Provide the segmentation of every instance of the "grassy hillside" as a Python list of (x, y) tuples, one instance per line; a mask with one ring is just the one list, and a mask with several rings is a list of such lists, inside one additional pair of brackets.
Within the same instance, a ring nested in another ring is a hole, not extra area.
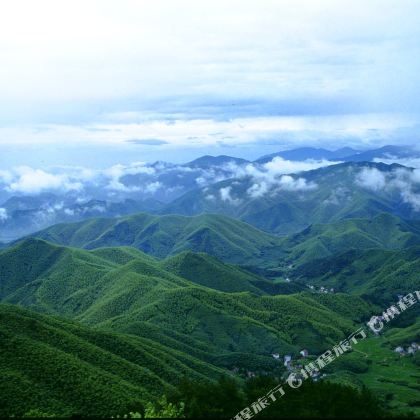
[[(0, 305), (0, 407), (0, 416), (7, 417), (13, 415), (19, 417), (35, 409), (37, 414), (41, 413), (60, 417), (81, 415), (85, 417), (92, 416), (105, 418), (124, 414), (130, 411), (141, 411), (147, 401), (155, 401), (161, 394), (178, 395), (185, 381), (181, 380), (186, 375), (194, 388), (183, 394), (182, 400), (186, 401), (188, 410), (194, 410), (194, 399), (201, 395), (205, 401), (209, 391), (212, 403), (206, 410), (219, 405), (221, 397), (230, 401), (236, 382), (223, 381), (209, 382), (229, 372), (200, 361), (193, 356), (156, 342), (151, 337), (143, 338), (93, 329), (67, 320), (36, 313), (12, 305)], [(366, 383), (382, 401), (381, 407), (391, 408), (394, 415), (410, 409), (418, 415), (418, 376), (415, 372), (417, 361), (413, 358), (402, 358), (391, 351), (388, 337), (362, 341), (354, 352), (344, 356), (329, 366), (327, 381), (312, 385), (307, 382), (302, 390), (288, 391), (289, 408), (285, 412), (290, 413), (296, 401), (309, 409), (312, 405), (310, 396), (318, 396), (323, 389), (323, 399), (333, 392), (335, 396), (329, 403), (333, 412), (340, 412), (333, 402), (339, 388), (329, 385), (330, 381), (343, 383), (357, 388)], [(249, 404), (279, 382), (273, 378), (261, 377), (247, 383), (244, 390), (249, 397)], [(351, 389), (342, 389), (340, 398), (348, 403), (347, 395), (357, 397)], [(214, 390), (223, 384), (226, 391), (214, 394)], [(397, 336), (401, 331), (391, 330), (390, 338)], [(322, 412), (320, 401), (314, 405)], [(244, 406), (244, 402), (239, 404), (235, 412)], [(260, 389), (266, 383), (266, 390)], [(369, 401), (366, 408), (372, 408)], [(310, 392), (304, 393), (309, 386)], [(232, 406), (226, 402), (225, 407)]]
[(216, 378), (221, 374), (222, 370), (158, 343), (152, 340), (95, 330), (61, 319), (39, 314), (12, 305), (0, 305), (0, 374), (2, 378), (0, 382), (0, 416), (5, 417), (13, 414), (19, 416), (35, 408), (42, 412), (63, 416), (79, 415), (105, 417), (125, 413), (132, 409), (152, 400), (163, 393), (170, 391), (183, 375), (193, 376), (198, 380), (206, 378)]
[(353, 249), (365, 250), (374, 248), (381, 249), (404, 249), (411, 246), (420, 245), (420, 221), (406, 221), (387, 213), (381, 213), (370, 219), (345, 219), (330, 224), (312, 225), (301, 232), (287, 238), (283, 245), (288, 254), (286, 260), (297, 265), (317, 259), (335, 255)]
[[(418, 321), (409, 327), (388, 329), (384, 336), (370, 338), (360, 342), (351, 353), (344, 356), (333, 363), (329, 370), (334, 373), (328, 376), (329, 381), (353, 386), (359, 388), (363, 385), (369, 388), (381, 401), (381, 406), (390, 410), (395, 415), (401, 415), (410, 411), (417, 419), (420, 414), (420, 400), (419, 393), (420, 387), (419, 383), (420, 375), (418, 368), (419, 364), (419, 355), (402, 357), (393, 351), (395, 347), (400, 346), (407, 347), (411, 342), (420, 340), (419, 325)], [(409, 333), (415, 330), (415, 334)]]
[(240, 292), (247, 291), (261, 295), (264, 291), (274, 293), (281, 290), (272, 281), (268, 281), (257, 275), (233, 265), (221, 262), (220, 260), (203, 253), (194, 253), (189, 251), (185, 251), (175, 256), (168, 258), (162, 261), (161, 266), (171, 272), (194, 283), (214, 289), (227, 292)]
[[(420, 265), (420, 222), (407, 219), (416, 216), (396, 193), (370, 191), (355, 183), (355, 177), (365, 166), (391, 172), (399, 167), (370, 163), (353, 163), (324, 168), (296, 176), (316, 187), (303, 190), (281, 189), (250, 197), (256, 179), (227, 180), (182, 197), (165, 210), (191, 215), (152, 215), (143, 213), (113, 219), (97, 218), (76, 223), (56, 225), (0, 251), (0, 415), (22, 415), (34, 408), (57, 415), (75, 414), (108, 416), (124, 413), (164, 394), (170, 394), (183, 376), (198, 383), (217, 379), (221, 374), (234, 375), (239, 383), (246, 375), (271, 374), (280, 378), (285, 372), (284, 364), (272, 357), (273, 353), (296, 355), (304, 347), (313, 355), (320, 354), (342, 340), (373, 315), (378, 314), (401, 295), (418, 289)], [(327, 370), (329, 380), (361, 388), (365, 384), (381, 397), (383, 405), (397, 413), (410, 407), (418, 416), (418, 357), (401, 358), (392, 351), (394, 347), (420, 340), (420, 307), (416, 306), (399, 317), (381, 338), (370, 338)], [(246, 221), (250, 224), (219, 214), (198, 214), (204, 211), (223, 213)], [(320, 286), (336, 289), (334, 293), (319, 293)], [(265, 232), (292, 233), (288, 238)]]
[(358, 295), (378, 304), (385, 305), (396, 300), (398, 294), (405, 294), (418, 289), (419, 285), (418, 274), (420, 270), (420, 246), (400, 250), (369, 250), (365, 251), (359, 250), (350, 251), (331, 257), (313, 261), (296, 268), (293, 273), (295, 279), (306, 284), (321, 286), (333, 287), (339, 291)]
[[(126, 246), (133, 247), (159, 258), (174, 256), (185, 251), (203, 252), (228, 262), (251, 267), (267, 268), (293, 264), (298, 265), (318, 259), (332, 256), (353, 249), (363, 250), (370, 249), (401, 249), (420, 244), (420, 222), (404, 220), (388, 213), (379, 213), (371, 218), (342, 219), (330, 224), (314, 224), (298, 233), (285, 238), (276, 237), (258, 230), (249, 225), (223, 216), (211, 215), (202, 215), (194, 217), (173, 216), (158, 216), (141, 214), (115, 219), (92, 219), (81, 223), (56, 225), (43, 231), (38, 232), (36, 236), (60, 245), (74, 246), (90, 249)], [(120, 258), (133, 258), (133, 253), (126, 248), (125, 255)], [(256, 290), (244, 288), (238, 290)]]
[[(174, 341), (173, 346), (184, 351), (187, 345), (192, 353), (209, 361), (228, 353), (247, 354), (257, 359), (260, 355), (269, 359), (272, 351), (295, 351), (305, 343), (318, 351), (351, 329), (352, 322), (369, 315), (369, 307), (360, 300), (351, 302), (359, 307), (351, 314), (342, 315), (338, 309), (330, 310), (328, 304), (308, 295), (262, 296), (249, 292), (227, 293), (213, 289), (224, 287), (216, 275), (226, 276), (228, 288), (232, 288), (237, 283), (251, 287), (256, 285), (254, 276), (231, 266), (225, 266), (213, 258), (206, 261), (211, 269), (220, 270), (214, 272), (215, 276), (200, 272), (200, 266), (189, 268), (182, 265), (182, 258), (160, 262), (135, 250), (118, 249), (114, 258), (104, 259), (114, 252), (110, 249), (89, 251), (57, 246), (38, 239), (30, 239), (0, 253), (0, 269), (3, 279), (0, 292), (0, 298), (2, 302), (24, 305), (44, 312), (67, 316), (84, 323), (118, 331), (130, 332), (144, 337), (158, 327), (162, 335)], [(345, 307), (350, 304), (343, 301), (340, 306)], [(181, 278), (181, 273), (191, 279)], [(168, 271), (172, 266), (176, 272)]]
[[(386, 336), (387, 342), (390, 346), (394, 348), (400, 345), (405, 347), (409, 345), (414, 342), (420, 342), (420, 315), (410, 324), (397, 328), (393, 328), (389, 331), (387, 331)], [(395, 320), (392, 324), (395, 325)]]
[[(183, 375), (196, 380), (215, 379), (222, 373), (269, 373), (280, 376), (284, 370), (282, 363), (273, 359), (272, 353), (296, 355), (304, 347), (312, 354), (320, 354), (353, 332), (357, 323), (364, 322), (402, 294), (418, 289), (420, 249), (417, 245), (418, 223), (401, 220), (388, 214), (380, 214), (370, 220), (358, 218), (339, 221), (331, 225), (314, 225), (297, 235), (280, 239), (259, 231), (246, 224), (214, 215), (192, 217), (140, 215), (113, 220), (98, 219), (76, 224), (55, 226), (39, 234), (56, 241), (90, 248), (82, 249), (53, 244), (39, 238), (29, 238), (0, 251), (0, 373), (5, 380), (0, 385), (0, 415), (22, 414), (35, 407), (49, 413), (68, 415), (76, 413), (109, 415), (127, 412), (127, 407), (141, 404), (171, 390)], [(392, 346), (402, 345), (419, 339), (418, 307), (402, 317), (385, 338), (366, 342), (360, 354), (351, 353), (349, 360), (329, 373), (329, 379), (355, 386), (366, 384), (378, 393), (385, 393), (384, 404), (397, 411), (411, 406), (416, 411), (418, 386), (415, 360), (400, 361), (393, 357)], [(209, 250), (215, 255), (224, 253), (233, 261), (265, 265), (274, 255), (293, 281), (276, 284), (248, 271), (201, 252), (200, 247)], [(309, 291), (307, 285), (335, 287), (337, 294), (323, 294)], [(276, 295), (286, 284), (303, 288), (309, 292)], [(3, 303), (28, 307), (37, 313)], [(113, 246), (122, 242), (131, 246)], [(196, 232), (209, 232), (204, 237)]]
[(136, 215), (113, 219), (93, 219), (82, 222), (70, 224), (59, 224), (38, 233), (35, 236), (57, 244), (92, 249), (101, 247), (130, 246), (157, 257), (162, 258), (188, 250), (207, 253), (229, 262), (239, 264), (251, 264), (255, 265), (271, 259), (278, 259), (282, 254), (280, 247), (282, 241), (278, 238), (260, 231), (245, 223), (219, 215), (206, 214), (193, 217), (178, 216), (174, 215), (158, 216), (142, 213)]

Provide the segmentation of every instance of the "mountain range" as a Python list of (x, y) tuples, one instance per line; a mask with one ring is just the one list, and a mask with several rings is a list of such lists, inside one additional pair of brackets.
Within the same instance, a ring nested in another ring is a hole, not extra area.
[[(420, 262), (420, 196), (418, 170), (398, 163), (388, 164), (373, 160), (391, 157), (412, 158), (404, 148), (388, 147), (363, 153), (346, 147), (326, 155), (322, 149), (299, 149), (265, 157), (256, 162), (224, 156), (205, 156), (181, 166), (158, 162), (135, 174), (134, 170), (118, 178), (126, 188), (152, 182), (153, 175), (170, 188), (182, 184), (178, 192), (169, 192), (162, 201), (152, 194), (135, 196), (135, 190), (111, 202), (104, 196), (81, 201), (77, 193), (9, 197), (1, 211), (0, 238), (9, 242), (0, 245), (0, 377), (0, 416), (125, 416), (131, 411), (142, 411), (147, 404), (156, 404), (162, 396), (177, 395), (183, 379), (198, 384), (222, 382), (246, 390), (253, 381), (284, 381), (290, 371), (336, 345), (406, 293), (418, 290)], [(384, 408), (394, 415), (419, 415), (418, 382), (418, 355), (396, 355), (395, 348), (408, 348), (420, 340), (420, 308), (415, 306), (393, 321), (381, 335), (369, 337), (356, 349), (328, 366), (320, 381), (363, 391), (369, 388)], [(326, 167), (296, 166), (297, 170), (284, 172), (282, 163), (296, 159), (330, 160)], [(53, 216), (39, 223), (35, 216), (42, 209)], [(283, 365), (285, 355), (293, 358), (290, 366)], [(204, 173), (208, 177), (206, 182), (193, 178)], [(186, 397), (185, 404), (196, 404)]]
[(379, 213), (371, 218), (345, 218), (329, 224), (314, 224), (295, 234), (281, 237), (259, 230), (251, 225), (229, 217), (215, 214), (204, 214), (196, 216), (158, 215), (141, 213), (135, 215), (109, 219), (102, 218), (92, 219), (82, 222), (56, 225), (36, 233), (37, 237), (56, 244), (88, 249), (117, 246), (130, 246), (159, 258), (163, 258), (186, 251), (202, 252), (216, 257), (228, 263), (233, 263), (244, 266), (273, 268), (291, 264), (301, 264), (354, 249), (403, 249), (420, 244), (420, 220), (404, 220), (388, 213)]
[[(359, 151), (348, 147), (333, 151), (308, 147), (284, 151), (260, 158), (252, 162), (245, 159), (228, 156), (204, 156), (185, 164), (173, 164), (165, 162), (156, 162), (151, 164), (137, 163), (130, 165), (119, 165), (100, 171), (69, 169), (69, 175), (47, 173), (46, 177), (56, 178), (58, 183), (63, 179), (75, 187), (74, 191), (66, 184), (61, 191), (40, 185), (34, 191), (30, 191), (31, 185), (9, 173), (10, 185), (3, 184), (0, 189), (0, 242), (8, 242), (57, 223), (77, 221), (92, 217), (110, 217), (121, 216), (143, 211), (163, 214), (167, 213), (196, 214), (202, 211), (219, 212), (241, 218), (252, 223), (253, 217), (251, 210), (242, 208), (240, 200), (250, 202), (255, 198), (262, 198), (266, 189), (271, 192), (271, 188), (282, 175), (292, 174), (295, 179), (300, 172), (343, 162), (373, 162), (377, 160), (396, 161), (418, 158), (419, 154), (415, 149), (404, 146), (386, 146), (378, 149)], [(300, 220), (290, 220), (291, 224), (287, 229), (278, 229), (276, 225), (280, 223), (287, 225), (290, 212), (297, 212), (293, 219), (305, 219), (306, 215), (286, 197), (275, 197), (285, 199), (280, 216), (275, 214), (267, 226), (256, 224), (265, 230), (280, 233), (291, 233), (304, 227)], [(281, 188), (291, 193), (299, 189), (301, 194), (315, 185), (294, 184), (283, 178)], [(343, 179), (344, 190), (332, 190), (331, 201), (340, 201), (349, 180)], [(221, 198), (219, 192), (204, 194), (208, 188), (213, 192), (215, 184), (225, 189)], [(247, 188), (247, 195), (244, 189), (238, 192), (236, 197), (232, 196), (236, 182)], [(262, 208), (272, 206), (259, 200), (256, 204)], [(226, 205), (236, 203), (239, 209), (229, 209)], [(246, 186), (246, 179), (250, 180), (250, 185)], [(326, 175), (320, 169), (320, 176)], [(296, 201), (290, 193), (292, 201)]]
[(341, 148), (333, 151), (327, 149), (321, 148), (305, 147), (279, 152), (264, 156), (255, 161), (259, 163), (265, 163), (270, 162), (273, 158), (278, 157), (292, 161), (317, 160), (339, 161), (352, 162), (363, 162), (361, 161), (371, 162), (377, 159), (393, 159), (414, 158), (419, 157), (420, 153), (415, 148), (408, 146), (400, 146), (388, 145), (380, 148), (368, 150), (358, 150), (348, 147)]
[(411, 169), (396, 164), (390, 165), (379, 163), (360, 162), (339, 164), (291, 175), (251, 174), (243, 177), (223, 181), (201, 189), (188, 193), (164, 207), (163, 212), (190, 215), (205, 213), (219, 213), (243, 220), (262, 230), (278, 234), (288, 234), (297, 232), (314, 223), (329, 223), (346, 218), (368, 218), (383, 212), (392, 214), (408, 219), (418, 219), (420, 210), (417, 201), (418, 182), (412, 179), (418, 174)]

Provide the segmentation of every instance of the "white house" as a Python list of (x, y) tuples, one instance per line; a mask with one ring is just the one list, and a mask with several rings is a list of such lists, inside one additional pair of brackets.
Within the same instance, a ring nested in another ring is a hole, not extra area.
[(411, 346), (407, 348), (407, 353), (411, 355), (415, 354), (416, 352), (416, 350), (412, 347)]
[(307, 349), (304, 349), (300, 351), (300, 355), (303, 357), (308, 357), (309, 354)]

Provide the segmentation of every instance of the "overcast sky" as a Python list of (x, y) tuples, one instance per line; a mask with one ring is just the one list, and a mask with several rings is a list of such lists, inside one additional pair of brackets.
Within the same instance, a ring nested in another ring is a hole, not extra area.
[(205, 153), (228, 153), (250, 158), (280, 149), (304, 145), (338, 147), (346, 145), (363, 147), (419, 142), (420, 110), (420, 0), (296, 0), (290, 1), (248, 0), (181, 0), (82, 0), (63, 1), (51, 0), (9, 0), (2, 2), (0, 12), (0, 167), (22, 164), (38, 165), (95, 162), (96, 167), (133, 160), (186, 160)]

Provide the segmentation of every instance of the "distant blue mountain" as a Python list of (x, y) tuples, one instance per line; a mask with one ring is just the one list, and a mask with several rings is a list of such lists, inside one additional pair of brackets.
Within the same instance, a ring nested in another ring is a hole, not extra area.
[(321, 148), (304, 147), (300, 148), (289, 150), (279, 152), (263, 156), (254, 162), (262, 164), (269, 162), (276, 157), (280, 157), (286, 160), (295, 161), (303, 161), (311, 159), (316, 160), (340, 160), (353, 155), (357, 155), (360, 151), (347, 147), (343, 148), (333, 151)]
[(413, 157), (420, 157), (420, 152), (416, 150), (411, 146), (402, 146), (388, 145), (380, 148), (364, 151), (357, 150), (347, 147), (333, 151), (322, 148), (305, 147), (278, 152), (263, 156), (255, 161), (255, 163), (264, 164), (276, 157), (280, 157), (286, 160), (294, 161), (317, 160), (342, 161), (349, 162), (355, 162), (372, 161), (376, 159), (398, 158), (397, 159)]
[(420, 152), (415, 150), (412, 146), (399, 146), (389, 145), (380, 148), (356, 153), (345, 157), (341, 160), (352, 162), (372, 161), (375, 159), (400, 158), (407, 158), (420, 157)]
[(244, 159), (240, 158), (233, 157), (225, 155), (213, 156), (209, 155), (205, 155), (194, 160), (182, 166), (205, 168), (203, 167), (218, 166), (223, 165), (229, 163), (234, 163), (240, 165), (245, 164), (250, 162)]

